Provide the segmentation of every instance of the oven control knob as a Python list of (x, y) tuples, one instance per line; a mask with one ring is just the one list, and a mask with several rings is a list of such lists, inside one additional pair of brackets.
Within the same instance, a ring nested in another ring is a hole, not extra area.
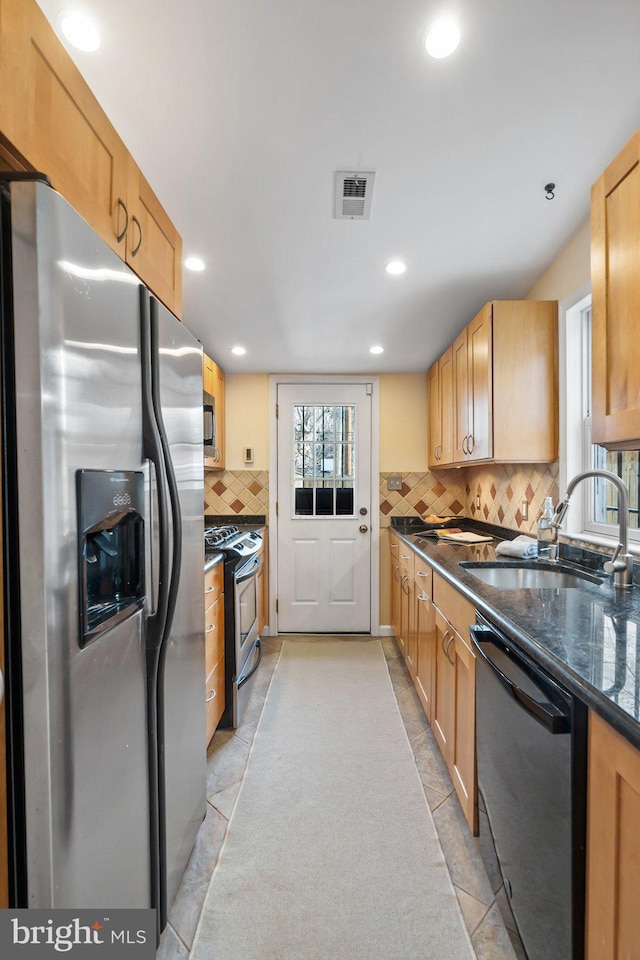
[(368, 527), (366, 524), (362, 524), (361, 526), (360, 524), (359, 530), (361, 533), (365, 533), (368, 531)]

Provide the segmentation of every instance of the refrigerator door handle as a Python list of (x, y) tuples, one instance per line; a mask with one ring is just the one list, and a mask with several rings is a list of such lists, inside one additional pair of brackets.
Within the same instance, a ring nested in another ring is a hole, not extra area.
[(148, 502), (145, 520), (147, 528), (146, 533), (146, 555), (147, 559), (146, 572), (146, 615), (151, 616), (157, 612), (158, 594), (157, 566), (159, 549), (159, 532), (156, 527), (158, 520), (156, 508), (158, 494), (156, 473), (153, 461), (147, 459), (148, 495)]

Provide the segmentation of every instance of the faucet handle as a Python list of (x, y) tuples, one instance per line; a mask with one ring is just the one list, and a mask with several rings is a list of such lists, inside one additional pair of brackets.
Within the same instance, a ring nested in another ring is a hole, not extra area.
[(608, 573), (613, 573), (622, 570), (626, 568), (626, 562), (617, 560), (619, 554), (622, 548), (622, 544), (618, 543), (610, 560), (605, 562), (603, 566), (604, 571)]

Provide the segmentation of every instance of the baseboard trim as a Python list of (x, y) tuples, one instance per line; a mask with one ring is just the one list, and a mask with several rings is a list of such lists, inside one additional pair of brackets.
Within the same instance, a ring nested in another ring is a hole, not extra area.
[(374, 635), (380, 637), (393, 637), (394, 633), (392, 627), (389, 625), (379, 625)]

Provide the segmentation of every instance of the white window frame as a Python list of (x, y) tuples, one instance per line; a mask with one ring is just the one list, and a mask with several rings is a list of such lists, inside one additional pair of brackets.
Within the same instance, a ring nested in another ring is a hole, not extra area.
[[(584, 330), (584, 311), (591, 308), (591, 287), (587, 285), (560, 304), (560, 441), (559, 492), (562, 500), (569, 480), (577, 474), (593, 467), (591, 434), (590, 381), (591, 347)], [(618, 544), (618, 525), (599, 523), (593, 520), (593, 484), (585, 481), (575, 488), (562, 532), (574, 539), (588, 543), (610, 546)], [(640, 530), (629, 528), (629, 550), (635, 554), (640, 554)]]

